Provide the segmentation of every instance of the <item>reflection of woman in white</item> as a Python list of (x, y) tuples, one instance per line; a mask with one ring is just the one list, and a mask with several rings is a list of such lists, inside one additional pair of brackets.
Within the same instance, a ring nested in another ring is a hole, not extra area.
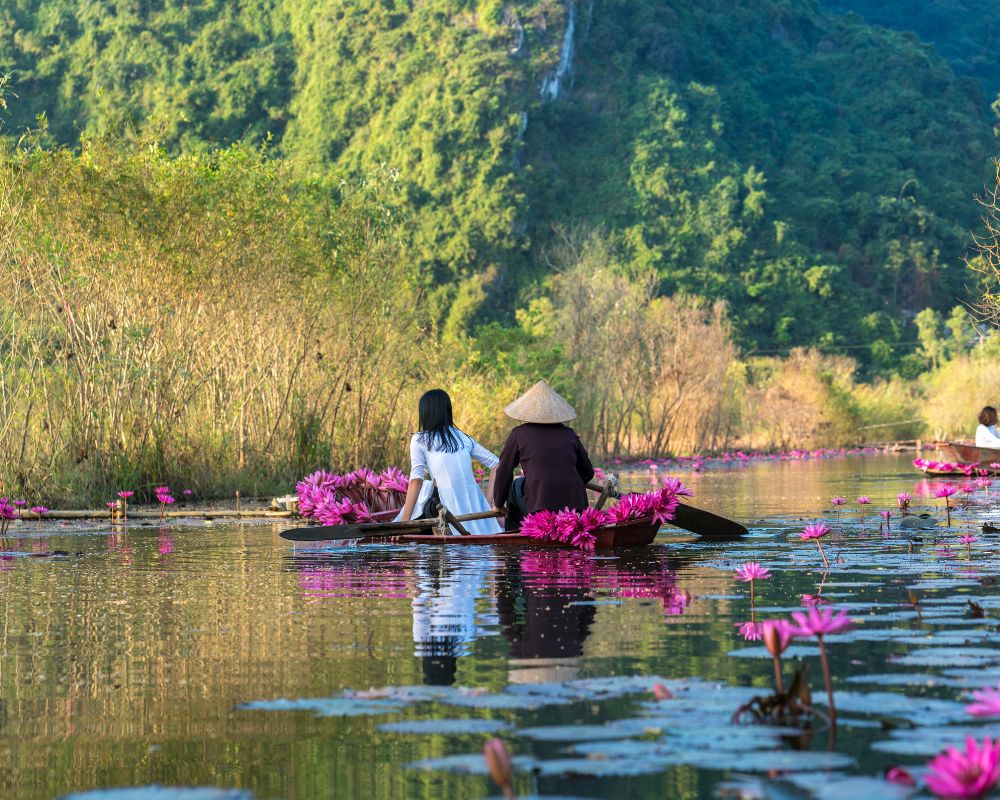
[(450, 685), (454, 683), (458, 658), (471, 654), (472, 644), (480, 633), (480, 624), (496, 624), (495, 616), (481, 608), (477, 614), (477, 602), (483, 594), (489, 565), (481, 557), (447, 556), (442, 552), (422, 554), (413, 571), (417, 580), (417, 593), (412, 602), (414, 654), (422, 659), (424, 683), (431, 685)]
[[(436, 484), (441, 503), (456, 516), (490, 511), (491, 507), (475, 479), (472, 470), (472, 459), (476, 460), (490, 470), (490, 492), (494, 479), (494, 470), (498, 463), (498, 457), (454, 426), (451, 401), (447, 393), (438, 388), (424, 393), (419, 402), (420, 431), (412, 436), (410, 446), (411, 462), (410, 479), (404, 507), (397, 519), (403, 521), (419, 517)], [(463, 523), (464, 527), (472, 534), (498, 534), (503, 530), (494, 518)], [(425, 483), (425, 471), (430, 473), (431, 483)]]

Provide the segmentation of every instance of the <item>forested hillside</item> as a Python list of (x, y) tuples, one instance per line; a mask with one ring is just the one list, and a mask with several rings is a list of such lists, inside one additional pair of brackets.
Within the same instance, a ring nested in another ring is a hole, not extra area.
[(266, 142), (302, 176), (358, 176), (386, 166), (395, 172), (409, 247), (449, 331), (473, 333), (482, 323), (505, 323), (535, 295), (558, 243), (599, 229), (622, 269), (656, 272), (661, 293), (726, 300), (739, 343), (746, 349), (808, 344), (844, 347), (880, 372), (907, 368), (898, 345), (916, 338), (909, 322), (925, 306), (948, 309), (965, 296), (968, 277), (961, 260), (978, 213), (972, 197), (983, 188), (996, 147), (987, 97), (978, 81), (954, 73), (988, 76), (980, 57), (959, 64), (962, 39), (983, 43), (992, 3), (955, 3), (953, 28), (926, 23), (941, 52), (913, 36), (873, 27), (860, 17), (827, 12), (810, 0), (597, 0), (589, 4), (551, 0), (428, 0), (419, 4), (374, 0), (163, 0), (156, 2), (14, 0), (0, 16), (0, 63), (13, 74), (7, 130), (16, 136), (45, 116), (44, 142), (73, 145), (82, 137), (118, 133), (125, 122), (154, 133), (169, 152), (192, 151), (237, 140)]
[(1000, 15), (1000, 3), (995, 0), (823, 0), (823, 6), (833, 11), (858, 13), (869, 23), (892, 29), (914, 33), (922, 40), (932, 43), (958, 74), (972, 76), (980, 80), (991, 99), (1000, 91), (1000, 31), (996, 25)]

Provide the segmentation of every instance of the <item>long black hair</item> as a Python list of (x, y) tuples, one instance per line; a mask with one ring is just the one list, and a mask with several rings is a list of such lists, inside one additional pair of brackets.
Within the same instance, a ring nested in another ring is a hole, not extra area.
[(426, 447), (450, 453), (461, 449), (462, 443), (454, 428), (452, 406), (449, 395), (442, 389), (433, 389), (422, 395), (418, 404), (420, 435)]

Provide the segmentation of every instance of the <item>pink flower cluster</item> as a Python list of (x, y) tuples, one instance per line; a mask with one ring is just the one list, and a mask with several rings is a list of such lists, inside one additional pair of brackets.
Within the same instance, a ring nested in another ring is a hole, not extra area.
[(170, 490), (168, 486), (164, 485), (164, 486), (155, 487), (154, 492), (158, 501), (161, 505), (163, 507), (171, 505), (177, 501), (170, 493)]
[(19, 516), (17, 510), (14, 505), (9, 502), (7, 498), (0, 498), (0, 537), (5, 536), (8, 527), (11, 521), (15, 519)]
[(913, 459), (913, 464), (916, 468), (926, 472), (941, 473), (961, 473), (967, 476), (972, 476), (977, 470), (978, 465), (974, 463), (946, 462), (942, 462), (920, 458)]
[(400, 508), (403, 504), (408, 486), (407, 476), (399, 469), (391, 467), (379, 473), (364, 468), (340, 476), (324, 470), (320, 470), (304, 478), (296, 484), (299, 513), (309, 519), (319, 520), (323, 509), (332, 508), (332, 504), (339, 503), (338, 508), (343, 509), (343, 501), (350, 501), (355, 509), (355, 516)]
[(592, 551), (595, 547), (596, 540), (593, 531), (606, 524), (605, 513), (596, 509), (587, 509), (581, 512), (567, 508), (559, 512), (542, 511), (526, 516), (522, 522), (521, 533), (532, 538), (570, 544), (583, 550)]
[(567, 508), (560, 512), (542, 511), (526, 516), (522, 522), (521, 533), (532, 538), (570, 544), (584, 550), (593, 550), (596, 542), (593, 531), (600, 527), (625, 523), (649, 517), (653, 522), (661, 524), (673, 519), (682, 496), (691, 496), (691, 491), (679, 480), (667, 477), (662, 480), (663, 488), (649, 493), (623, 495), (616, 505), (605, 511), (590, 509), (580, 512)]

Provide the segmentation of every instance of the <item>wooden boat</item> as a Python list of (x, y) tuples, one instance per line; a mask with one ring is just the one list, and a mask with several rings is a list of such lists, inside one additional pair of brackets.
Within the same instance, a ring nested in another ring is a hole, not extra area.
[(962, 474), (962, 469), (939, 469), (937, 464), (976, 465), (977, 470), (987, 470), (988, 474), (995, 475), (1000, 474), (1000, 469), (989, 466), (1000, 462), (1000, 449), (979, 447), (972, 443), (960, 442), (942, 442), (937, 445), (938, 450), (943, 453), (943, 458), (928, 460), (924, 465), (914, 462), (924, 474), (935, 476), (953, 476)]
[(991, 463), (1000, 463), (1000, 449), (987, 448), (960, 442), (947, 442), (942, 445), (942, 449), (950, 461), (965, 463), (976, 463), (987, 467)]
[[(575, 549), (570, 544), (538, 539), (513, 532), (500, 534), (463, 536), (457, 535), (443, 535), (419, 533), (403, 533), (394, 535), (389, 538), (367, 538), (359, 541), (360, 544), (374, 544), (387, 541), (412, 544), (432, 544), (445, 546), (458, 545), (502, 545), (524, 547)], [(625, 523), (598, 528), (594, 530), (596, 550), (606, 550), (618, 548), (639, 547), (652, 544), (660, 527), (650, 517)]]

